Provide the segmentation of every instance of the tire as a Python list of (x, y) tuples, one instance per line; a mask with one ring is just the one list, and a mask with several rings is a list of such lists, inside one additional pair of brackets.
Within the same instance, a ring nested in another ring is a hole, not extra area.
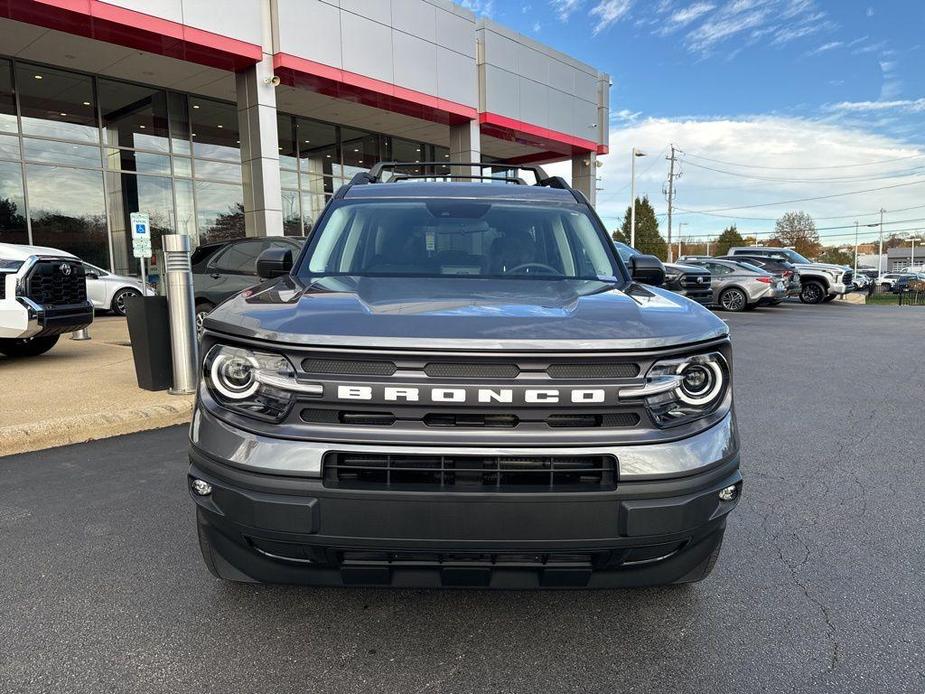
[(197, 336), (201, 338), (203, 330), (203, 321), (206, 315), (207, 315), (216, 307), (212, 304), (204, 301), (196, 303), (195, 308), (195, 321)]
[(834, 295), (828, 294), (823, 300), (823, 302), (827, 303), (832, 301), (837, 297)]
[(129, 297), (136, 296), (141, 296), (140, 292), (134, 289), (129, 288), (125, 288), (116, 292), (111, 303), (111, 307), (112, 312), (120, 316), (125, 316), (126, 314), (125, 300)]
[(40, 355), (52, 349), (59, 339), (58, 335), (17, 339), (0, 339), (0, 353), (4, 354), (9, 357), (31, 357)]
[(805, 304), (815, 305), (823, 302), (828, 293), (824, 286), (820, 283), (815, 281), (808, 281), (803, 283), (800, 295), (800, 301)]
[(740, 312), (745, 310), (748, 304), (747, 297), (743, 291), (737, 288), (730, 288), (723, 291), (719, 297), (719, 304), (724, 310), (732, 312)]

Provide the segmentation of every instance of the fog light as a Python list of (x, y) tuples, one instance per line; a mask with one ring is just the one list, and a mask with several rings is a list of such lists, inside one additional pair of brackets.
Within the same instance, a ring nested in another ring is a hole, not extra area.
[(212, 492), (212, 486), (206, 481), (199, 479), (194, 479), (191, 486), (194, 493), (199, 496), (209, 496)]
[(738, 488), (735, 484), (727, 487), (720, 490), (719, 495), (719, 499), (722, 501), (731, 501), (735, 500), (738, 495)]

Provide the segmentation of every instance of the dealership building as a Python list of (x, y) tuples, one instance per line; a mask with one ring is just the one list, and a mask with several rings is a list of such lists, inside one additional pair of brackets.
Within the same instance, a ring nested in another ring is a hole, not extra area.
[[(441, 162), (468, 161), (508, 165), (572, 161), (572, 183), (594, 201), (597, 155), (607, 152), (609, 77), (588, 65), (444, 0), (0, 0), (0, 241), (57, 247), (117, 273), (136, 274), (139, 266), (132, 257), (128, 215), (139, 210), (150, 215), (155, 248), (162, 233), (188, 233), (197, 244), (246, 236), (303, 235), (339, 186), (378, 161)], [(411, 173), (440, 175), (448, 168), (430, 164)]]

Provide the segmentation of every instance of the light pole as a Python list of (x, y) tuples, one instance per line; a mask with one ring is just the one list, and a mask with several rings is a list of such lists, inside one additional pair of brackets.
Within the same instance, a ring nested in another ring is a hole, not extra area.
[(911, 241), (910, 264), (910, 271), (914, 267), (915, 263), (914, 258), (916, 236), (914, 232), (910, 234)]
[[(858, 235), (859, 227), (859, 223), (856, 219), (855, 226), (856, 226), (855, 243), (855, 253), (854, 270), (854, 274), (857, 275), (858, 269), (858, 252), (859, 246)], [(871, 224), (866, 224), (865, 227), (872, 227), (879, 226), (875, 223)]]
[(631, 205), (630, 203), (631, 213), (630, 240), (630, 246), (635, 248), (635, 158), (646, 156), (646, 154), (633, 147), (631, 155)]
[(682, 251), (682, 236), (681, 234), (683, 226), (688, 225), (688, 223), (684, 222), (680, 222), (678, 225), (678, 258), (680, 258)]
[(885, 211), (882, 207), (880, 210), (879, 237), (878, 260), (878, 268), (877, 279), (879, 280), (882, 274), (883, 257), (883, 216)]

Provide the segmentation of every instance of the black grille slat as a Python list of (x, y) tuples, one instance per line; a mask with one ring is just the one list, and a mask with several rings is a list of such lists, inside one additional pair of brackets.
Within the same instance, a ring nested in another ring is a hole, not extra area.
[(638, 364), (626, 362), (602, 362), (598, 363), (554, 364), (546, 368), (550, 378), (557, 379), (624, 379), (637, 377), (639, 370)]
[(329, 453), (324, 460), (324, 482), (328, 487), (392, 490), (420, 490), (464, 492), (473, 491), (522, 492), (535, 491), (601, 491), (615, 488), (616, 464), (613, 456), (457, 456)]
[(433, 362), (427, 364), (424, 369), (426, 376), (434, 378), (465, 378), (469, 379), (490, 378), (515, 379), (520, 373), (520, 368), (517, 364), (469, 363)]
[(339, 375), (362, 376), (391, 376), (396, 372), (397, 368), (394, 362), (382, 360), (356, 360), (334, 359), (321, 359), (310, 358), (302, 360), (302, 367), (304, 372), (309, 375)]
[(85, 271), (83, 265), (77, 262), (57, 259), (38, 261), (30, 271), (26, 278), (26, 296), (36, 303), (42, 306), (64, 306), (80, 304), (87, 302)]

